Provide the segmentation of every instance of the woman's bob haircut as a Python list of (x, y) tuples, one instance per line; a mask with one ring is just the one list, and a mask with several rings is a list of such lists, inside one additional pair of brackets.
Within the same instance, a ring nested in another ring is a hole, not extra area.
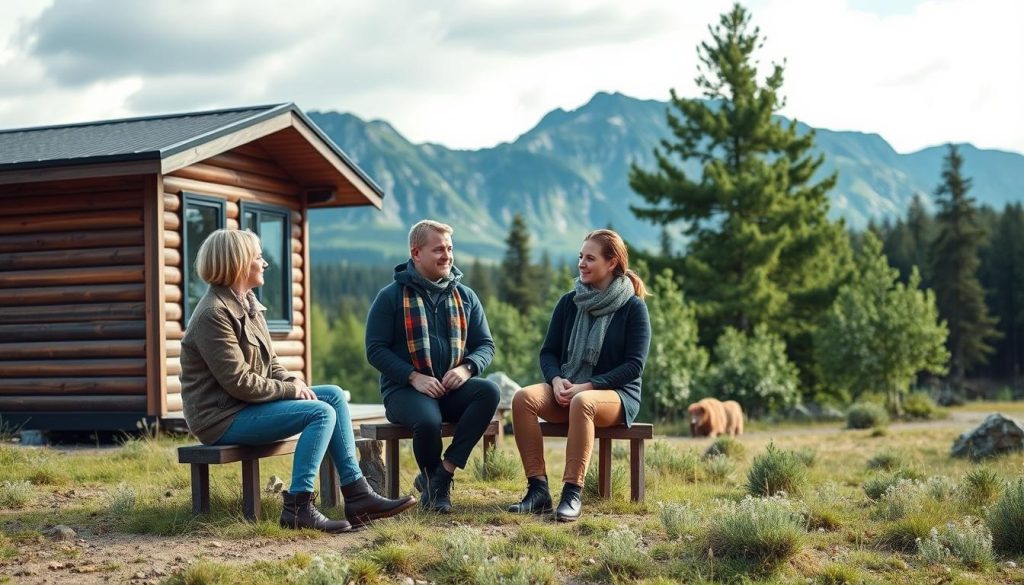
[(219, 229), (210, 234), (199, 248), (195, 267), (200, 278), (210, 285), (233, 286), (248, 274), (252, 262), (261, 251), (261, 245), (258, 237), (249, 230)]

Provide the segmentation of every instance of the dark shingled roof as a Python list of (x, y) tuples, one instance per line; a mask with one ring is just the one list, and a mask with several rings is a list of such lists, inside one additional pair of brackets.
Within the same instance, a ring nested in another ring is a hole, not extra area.
[(290, 111), (297, 115), (344, 161), (382, 196), (382, 190), (293, 103), (269, 105), (201, 112), (166, 115), (53, 126), (0, 130), (0, 171), (56, 167), (74, 165), (161, 159)]

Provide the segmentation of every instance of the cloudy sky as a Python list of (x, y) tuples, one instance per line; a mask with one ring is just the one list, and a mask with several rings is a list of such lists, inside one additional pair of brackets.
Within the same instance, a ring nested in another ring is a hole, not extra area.
[[(5, 128), (290, 101), (307, 110), (336, 110), (388, 121), (414, 142), (434, 142), (457, 148), (479, 148), (513, 140), (553, 108), (579, 108), (597, 91), (617, 91), (639, 98), (667, 99), (670, 87), (683, 96), (696, 96), (696, 45), (710, 37), (706, 27), (731, 5), (727, 0), (192, 0), (6, 0), (0, 13), (0, 128)], [(786, 61), (786, 106), (782, 113), (818, 127), (879, 133), (902, 153), (950, 141), (1024, 153), (1024, 2), (1009, 0), (748, 0), (747, 5), (766, 37), (761, 62)]]

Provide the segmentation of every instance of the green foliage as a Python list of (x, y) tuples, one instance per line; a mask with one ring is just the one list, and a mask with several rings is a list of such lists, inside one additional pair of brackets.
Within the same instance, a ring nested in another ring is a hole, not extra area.
[(728, 503), (716, 511), (710, 518), (703, 550), (710, 551), (716, 557), (751, 560), (756, 562), (762, 570), (772, 571), (799, 551), (804, 540), (803, 519), (791, 502), (783, 498), (753, 498), (748, 496), (738, 503)]
[(365, 309), (359, 316), (353, 311), (345, 311), (332, 321), (328, 319), (325, 311), (315, 303), (311, 309), (312, 360), (313, 376), (312, 385), (323, 384), (335, 384), (350, 392), (354, 403), (380, 403), (379, 374), (366, 360), (365, 347)]
[(600, 562), (608, 574), (621, 578), (633, 578), (638, 577), (649, 571), (651, 561), (647, 553), (642, 550), (640, 537), (628, 528), (620, 528), (611, 531), (602, 541), (599, 547)]
[(982, 569), (992, 566), (994, 560), (992, 536), (985, 525), (974, 521), (970, 518), (965, 518), (962, 523), (949, 522), (942, 530), (933, 527), (927, 539), (918, 540), (918, 555), (929, 564), (944, 564), (950, 558), (955, 558), (969, 568)]
[[(697, 85), (703, 90), (705, 99), (683, 99), (673, 91), (667, 121), (673, 136), (654, 151), (656, 170), (650, 172), (633, 165), (629, 185), (642, 197), (645, 205), (632, 207), (638, 217), (663, 225), (683, 223), (689, 240), (686, 258), (680, 262), (688, 295), (698, 303), (704, 340), (716, 339), (729, 326), (749, 335), (757, 324), (770, 324), (785, 337), (804, 372), (812, 372), (809, 335), (818, 316), (828, 307), (837, 285), (847, 269), (848, 243), (840, 225), (827, 220), (829, 190), (836, 184), (836, 174), (814, 180), (825, 159), (814, 152), (814, 133), (798, 134), (795, 122), (785, 126), (774, 114), (782, 107), (783, 67), (774, 63), (763, 80), (759, 79), (755, 53), (764, 42), (759, 30), (751, 24), (751, 15), (738, 3), (711, 30), (712, 41), (700, 44)], [(697, 174), (688, 170), (695, 161), (701, 168)]]
[(699, 458), (694, 451), (677, 447), (665, 441), (656, 440), (650, 443), (646, 449), (645, 460), (646, 467), (662, 473), (678, 476), (687, 481), (695, 481), (699, 464)]
[(942, 410), (928, 394), (921, 392), (910, 392), (904, 399), (902, 404), (904, 414), (908, 419), (929, 420), (938, 417)]
[(0, 508), (22, 508), (32, 499), (34, 492), (32, 484), (29, 481), (19, 480), (17, 481), (3, 481), (0, 485)]
[[(611, 479), (612, 497), (620, 499), (626, 496), (629, 479), (627, 467), (623, 465), (613, 465), (611, 469)], [(594, 462), (588, 468), (584, 480), (584, 484), (582, 493), (584, 500), (596, 500), (600, 498), (598, 483), (598, 465)], [(553, 492), (552, 497), (557, 498), (558, 494)]]
[(513, 479), (521, 475), (522, 465), (518, 455), (498, 449), (490, 449), (488, 457), (474, 457), (472, 461), (472, 470), (474, 478), (489, 481)]
[(716, 455), (709, 458), (705, 458), (703, 462), (704, 473), (709, 480), (716, 482), (722, 482), (728, 479), (735, 472), (736, 466), (732, 459), (724, 455)]
[(991, 240), (980, 247), (981, 263), (979, 274), (984, 288), (988, 291), (987, 305), (998, 322), (998, 326), (1002, 334), (1001, 339), (992, 340), (996, 351), (990, 362), (995, 376), (1008, 377), (1024, 369), (1024, 350), (1020, 341), (1024, 338), (1024, 204), (1017, 202), (1007, 205), (993, 224)]
[(944, 344), (947, 334), (945, 324), (940, 322), (932, 293), (918, 289), (920, 278), (915, 271), (906, 285), (899, 283), (897, 271), (891, 268), (881, 250), (881, 243), (869, 232), (857, 259), (857, 278), (842, 286), (832, 309), (827, 313), (815, 339), (818, 362), (825, 379), (836, 389), (849, 396), (857, 397), (867, 391), (885, 391), (892, 409), (899, 411), (900, 398), (920, 370), (943, 374), (948, 356)]
[(860, 585), (865, 582), (865, 577), (863, 573), (857, 569), (848, 565), (838, 563), (834, 563), (827, 566), (816, 575), (814, 582), (818, 585)]
[(652, 339), (643, 374), (644, 402), (651, 405), (655, 417), (673, 419), (678, 413), (684, 413), (695, 384), (706, 368), (708, 359), (707, 351), (698, 345), (697, 324), (694, 307), (686, 302), (671, 270), (666, 269), (655, 277), (650, 296), (646, 300), (651, 322)]
[(970, 470), (965, 475), (959, 487), (959, 491), (963, 500), (970, 505), (981, 506), (991, 503), (1002, 491), (1005, 485), (1001, 477), (991, 469), (982, 467)]
[(879, 544), (893, 550), (910, 553), (916, 551), (919, 542), (929, 537), (931, 529), (935, 526), (934, 517), (930, 514), (919, 512), (907, 516), (893, 522), (886, 523), (879, 536)]
[(530, 263), (530, 235), (522, 215), (517, 213), (513, 216), (506, 242), (506, 251), (501, 265), (500, 284), (498, 291), (500, 300), (511, 305), (521, 314), (526, 315), (538, 301), (545, 289), (537, 286), (535, 269)]
[(908, 469), (900, 469), (894, 472), (889, 472), (879, 473), (871, 476), (866, 479), (863, 484), (863, 489), (866, 495), (873, 500), (880, 500), (889, 489), (901, 481), (919, 479), (919, 474), (912, 470)]
[(721, 455), (723, 455), (731, 459), (742, 459), (745, 455), (746, 449), (742, 443), (734, 437), (727, 435), (719, 435), (708, 447), (703, 456), (705, 459)]
[(813, 468), (817, 460), (817, 450), (814, 448), (809, 446), (805, 446), (795, 449), (794, 453), (799, 460), (808, 468)]
[(878, 469), (887, 471), (891, 471), (896, 469), (902, 465), (903, 455), (895, 450), (886, 449), (877, 453), (867, 461), (867, 465), (869, 469)]
[(496, 342), (495, 357), (486, 372), (503, 372), (523, 387), (535, 383), (541, 378), (538, 355), (542, 342), (542, 331), (537, 328), (527, 313), (523, 313), (510, 304), (491, 298), (486, 304), (488, 322), (492, 335)]
[(659, 518), (669, 538), (675, 540), (687, 535), (694, 535), (703, 523), (701, 511), (689, 503), (685, 502), (673, 503), (659, 503)]
[(979, 224), (974, 199), (967, 195), (972, 181), (961, 174), (962, 158), (957, 147), (950, 144), (943, 162), (942, 182), (934, 193), (938, 210), (936, 217), (938, 232), (930, 250), (930, 257), (936, 301), (940, 316), (947, 321), (949, 331), (950, 375), (955, 390), (962, 390), (965, 371), (976, 364), (985, 363), (993, 349), (988, 342), (1001, 336), (996, 329), (996, 319), (990, 316), (985, 301), (985, 293), (978, 279), (979, 261), (978, 248), (986, 236), (985, 231)]
[(781, 410), (795, 403), (799, 399), (798, 370), (786, 358), (785, 343), (764, 325), (758, 325), (750, 336), (728, 327), (718, 340), (714, 350), (714, 363), (708, 371), (702, 384), (706, 393), (722, 400), (737, 400), (747, 413), (754, 417)]
[(438, 573), (436, 581), (440, 583), (459, 584), (475, 582), (476, 572), (488, 557), (488, 548), (486, 542), (478, 531), (465, 525), (460, 525), (440, 534), (440, 543), (441, 553), (435, 568)]
[(746, 489), (749, 494), (756, 496), (772, 496), (781, 492), (788, 494), (797, 494), (801, 492), (808, 479), (807, 465), (794, 452), (777, 448), (773, 443), (769, 443), (764, 453), (755, 456), (747, 475)]
[(877, 428), (888, 424), (889, 420), (888, 414), (884, 408), (877, 404), (869, 402), (854, 403), (847, 411), (847, 427), (851, 429), (858, 429)]
[(1010, 485), (996, 502), (988, 510), (986, 520), (987, 525), (991, 532), (995, 549), (1001, 551), (1012, 554), (1019, 554), (1024, 553), (1024, 530), (1020, 530), (1024, 523), (1024, 478), (1018, 478), (1016, 482)]
[(134, 486), (121, 482), (114, 489), (107, 494), (108, 506), (109, 513), (116, 518), (127, 516), (134, 510), (138, 502), (138, 493)]

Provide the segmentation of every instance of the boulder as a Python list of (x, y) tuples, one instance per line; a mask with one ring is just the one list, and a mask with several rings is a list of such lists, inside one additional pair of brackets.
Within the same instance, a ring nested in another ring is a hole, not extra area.
[(999, 413), (995, 413), (988, 416), (978, 427), (971, 431), (963, 434), (955, 440), (951, 450), (951, 455), (955, 457), (968, 457), (972, 459), (978, 459), (1024, 449), (1024, 429), (1017, 422)]
[(500, 409), (507, 410), (511, 408), (512, 399), (514, 395), (521, 387), (513, 380), (503, 372), (495, 372), (485, 378), (497, 384), (500, 390), (500, 398), (498, 408)]

